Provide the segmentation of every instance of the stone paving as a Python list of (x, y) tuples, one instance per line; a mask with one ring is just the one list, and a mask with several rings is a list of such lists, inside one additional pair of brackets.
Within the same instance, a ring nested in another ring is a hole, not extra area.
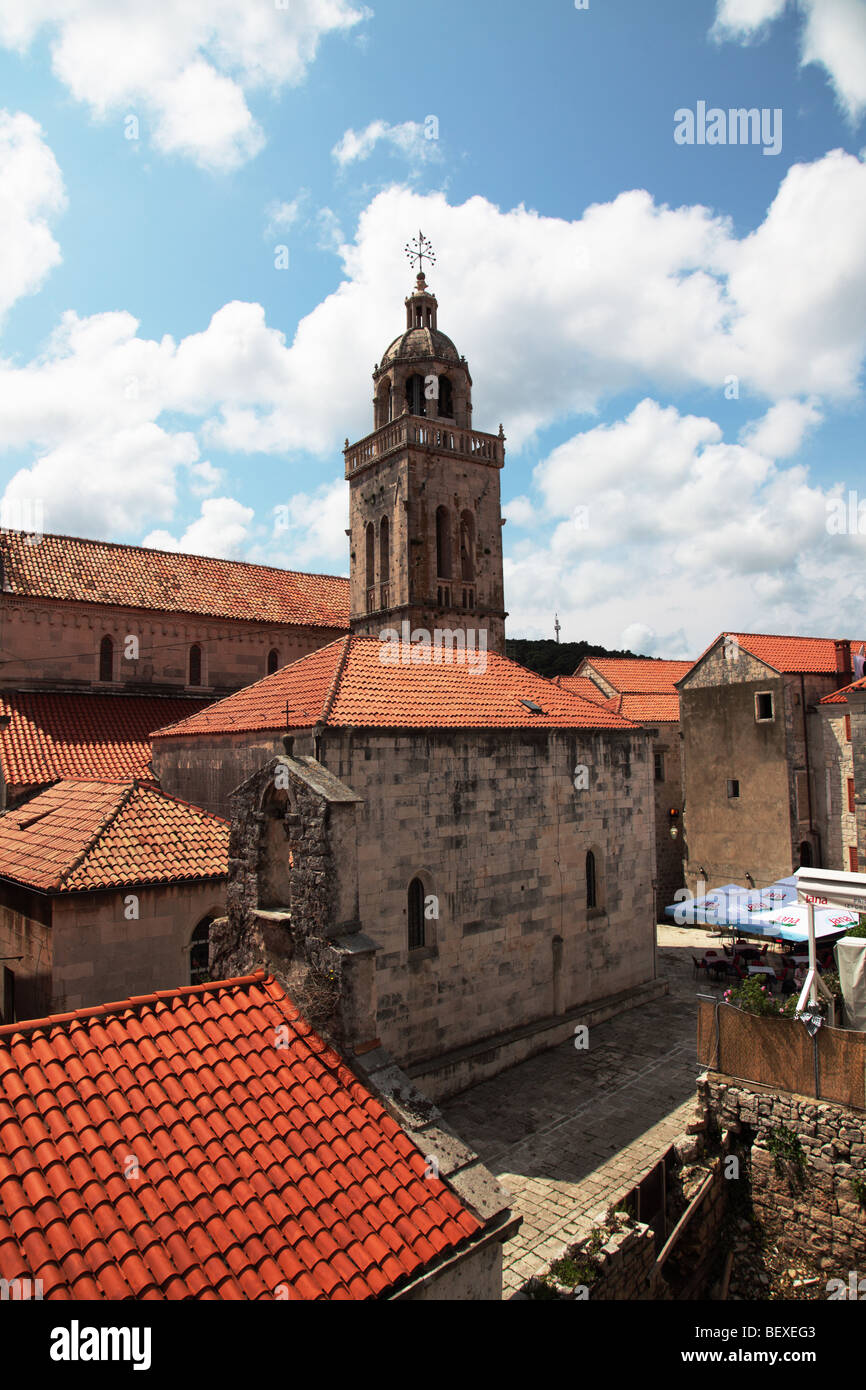
[(523, 1225), (504, 1249), (503, 1298), (509, 1298), (530, 1275), (537, 1273), (577, 1234), (578, 1218), (605, 1208), (633, 1185), (636, 1176), (655, 1162), (683, 1130), (693, 1107), (696, 1074), (696, 993), (718, 993), (721, 987), (693, 981), (692, 955), (702, 956), (705, 945), (718, 947), (718, 939), (701, 930), (658, 925), (658, 973), (669, 981), (669, 994), (591, 1028), (587, 1050), (575, 1049), (572, 1039), (440, 1104), (449, 1122), (511, 1193), (513, 1210), (523, 1216)]

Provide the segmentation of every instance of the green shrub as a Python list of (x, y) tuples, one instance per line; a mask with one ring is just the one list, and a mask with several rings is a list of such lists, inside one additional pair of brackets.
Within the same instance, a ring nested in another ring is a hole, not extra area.
[(768, 986), (762, 982), (763, 977), (758, 975), (748, 977), (737, 985), (724, 992), (724, 1001), (744, 1011), (763, 1016), (775, 1015), (779, 1014), (779, 1008)]

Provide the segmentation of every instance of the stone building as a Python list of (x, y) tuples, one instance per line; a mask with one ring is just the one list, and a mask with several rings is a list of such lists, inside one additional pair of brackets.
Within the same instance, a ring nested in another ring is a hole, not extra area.
[(861, 680), (822, 698), (816, 706), (814, 716), (816, 731), (816, 809), (824, 851), (823, 868), (860, 873), (866, 869), (866, 681)]
[(49, 534), (32, 536), (9, 530), (0, 532), (0, 683), (4, 688), (117, 691), (156, 694), (194, 693), (211, 699), (239, 688), (334, 639), (348, 626), (348, 581), (337, 577), (310, 575), (238, 562)]
[(691, 661), (638, 658), (587, 658), (583, 659), (572, 678), (562, 678), (560, 683), (571, 690), (579, 680), (592, 682), (607, 702), (607, 707), (644, 726), (653, 742), (653, 770), (655, 801), (657, 883), (656, 905), (657, 920), (664, 921), (664, 908), (674, 902), (676, 892), (683, 887), (683, 839), (682, 835), (683, 783), (679, 695), (675, 684), (693, 667)]
[[(154, 736), (153, 761), (162, 788), (233, 819), (228, 922), (215, 929), (213, 970), (223, 974), (263, 964), (284, 971), (293, 996), (304, 997), (304, 972), (313, 971), (313, 996), (334, 977), (347, 980), (348, 1044), (364, 1046), (375, 1037), (433, 1095), (445, 1094), (568, 1035), (576, 1018), (603, 1017), (656, 992), (654, 906), (655, 853), (652, 743), (643, 727), (504, 658), (498, 471), (504, 459), (502, 437), (472, 432), (469, 370), (435, 325), (435, 302), (420, 279), (406, 307), (412, 324), (376, 370), (375, 434), (346, 453), (351, 496), (352, 634)], [(438, 378), (438, 416), (432, 425), (418, 385)]]
[(0, 1006), (6, 1023), (207, 979), (209, 924), (224, 912), (229, 828), (226, 822), (148, 786), (63, 779), (0, 818)]
[(679, 682), (684, 764), (685, 880), (692, 893), (704, 882), (710, 888), (730, 882), (762, 887), (804, 865), (825, 866), (828, 850), (822, 830), (818, 788), (825, 775), (825, 756), (815, 711), (824, 697), (851, 683), (853, 653), (862, 654), (865, 645), (858, 641), (731, 633), (721, 634)]
[(345, 450), (345, 475), (350, 484), (351, 616), (353, 632), (375, 634), (387, 628), (428, 630), (485, 631), (490, 649), (505, 653), (499, 472), (504, 465), (504, 435), (500, 424), (498, 435), (484, 434), (472, 427), (471, 378), (466, 360), (437, 325), (438, 305), (421, 272), (414, 291), (406, 300), (406, 329), (388, 348), (374, 371), (374, 432)]

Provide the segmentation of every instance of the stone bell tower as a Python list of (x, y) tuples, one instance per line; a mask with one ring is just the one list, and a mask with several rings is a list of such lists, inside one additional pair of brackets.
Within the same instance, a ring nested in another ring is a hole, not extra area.
[(374, 371), (374, 432), (345, 449), (345, 475), (350, 484), (351, 626), (355, 634), (378, 635), (386, 629), (452, 630), (487, 633), (487, 649), (504, 654), (503, 578), (499, 473), (504, 463), (504, 434), (482, 433), (472, 428), (471, 378), (466, 360), (438, 327), (438, 302), (425, 281), (423, 258), (433, 259), (422, 235), (409, 255), (420, 263), (414, 290), (406, 300), (406, 329), (392, 342)]

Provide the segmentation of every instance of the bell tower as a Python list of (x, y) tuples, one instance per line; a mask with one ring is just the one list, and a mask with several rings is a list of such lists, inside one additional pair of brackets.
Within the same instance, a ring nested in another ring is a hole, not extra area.
[(373, 373), (373, 432), (345, 449), (345, 475), (350, 484), (351, 626), (355, 634), (378, 635), (386, 629), (456, 630), (487, 633), (487, 649), (504, 654), (503, 574), (499, 475), (504, 463), (505, 436), (483, 433), (472, 428), (472, 382), (466, 360), (438, 327), (438, 301), (427, 285), (422, 261), (435, 259), (422, 233), (407, 251), (418, 266), (415, 288), (405, 301), (406, 329), (391, 343)]

